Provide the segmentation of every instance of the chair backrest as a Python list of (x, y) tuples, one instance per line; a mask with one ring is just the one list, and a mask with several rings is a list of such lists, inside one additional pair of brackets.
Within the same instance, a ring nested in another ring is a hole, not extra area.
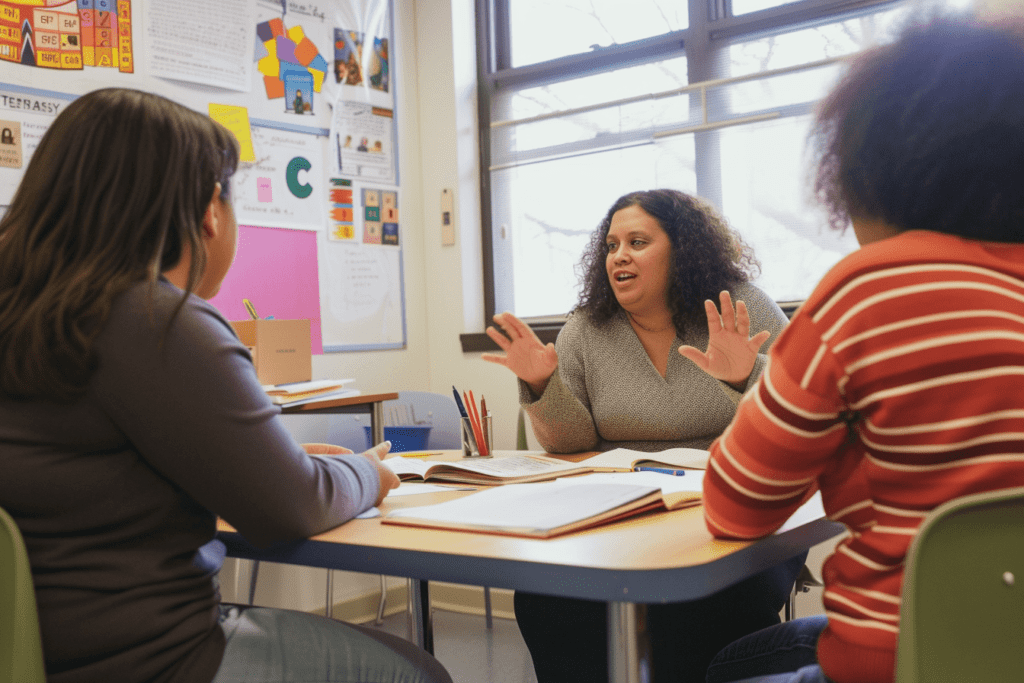
[(526, 419), (524, 410), (521, 406), (519, 409), (517, 423), (517, 441), (516, 450), (528, 450), (529, 448), (526, 431)]
[(0, 508), (0, 680), (22, 683), (46, 683), (39, 626), (33, 583), (27, 553), (20, 531), (8, 513)]
[(1024, 681), (1024, 487), (961, 497), (938, 507), (926, 517), (907, 554), (902, 593), (896, 675), (897, 683), (937, 683), (971, 681), (994, 683)]
[[(384, 402), (382, 406), (385, 419), (385, 432), (388, 425), (401, 426), (417, 425), (430, 426), (425, 449), (431, 450), (461, 449), (460, 416), (452, 395), (437, 394), (432, 392), (400, 391), (397, 399)], [(343, 415), (331, 415), (327, 438), (329, 443), (344, 446), (356, 451), (366, 450), (370, 445), (365, 427), (369, 425), (368, 417), (360, 415)]]

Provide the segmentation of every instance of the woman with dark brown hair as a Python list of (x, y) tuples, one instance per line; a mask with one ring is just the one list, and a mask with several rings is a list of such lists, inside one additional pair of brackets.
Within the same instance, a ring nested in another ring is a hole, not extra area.
[(380, 501), (399, 482), (380, 461), (387, 444), (358, 455), (328, 444), (296, 444), (257, 380), (251, 357), (222, 316), (202, 299), (215, 295), (233, 260), (238, 237), (229, 187), (238, 159), (238, 144), (227, 130), (209, 118), (159, 96), (127, 89), (104, 89), (85, 94), (66, 107), (43, 136), (0, 227), (0, 506), (14, 517), (24, 537), (33, 574), (48, 680), (54, 683), (155, 681), (190, 683), (297, 680), (336, 681), (451, 681), (438, 662), (400, 638), (298, 612), (221, 605), (216, 579), (225, 551), (215, 535), (218, 514), (259, 546), (303, 538), (338, 525)]
[[(550, 452), (577, 452), (622, 447), (651, 452), (679, 446), (705, 449), (729, 423), (744, 392), (763, 370), (765, 357), (758, 349), (782, 330), (787, 320), (773, 300), (750, 282), (758, 267), (751, 250), (708, 203), (677, 190), (660, 189), (630, 193), (616, 200), (595, 232), (581, 263), (582, 289), (579, 304), (552, 345), (543, 345), (529, 327), (507, 312), (494, 317), (504, 334), (489, 326), (487, 332), (506, 354), (484, 354), (484, 359), (506, 366), (519, 377), (520, 399), (540, 444)], [(648, 607), (655, 681), (703, 682), (708, 663), (719, 649), (741, 635), (775, 624), (805, 558), (804, 554), (704, 600)], [(539, 683), (607, 680), (607, 620), (605, 603), (516, 592), (516, 618), (531, 653)]]

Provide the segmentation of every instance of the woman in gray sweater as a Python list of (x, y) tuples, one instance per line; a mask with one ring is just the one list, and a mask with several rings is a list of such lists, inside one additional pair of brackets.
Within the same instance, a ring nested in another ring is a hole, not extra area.
[[(507, 312), (494, 317), (502, 332), (491, 326), (486, 331), (505, 353), (483, 355), (484, 359), (506, 366), (519, 377), (520, 399), (540, 444), (549, 452), (566, 453), (623, 447), (651, 452), (674, 447), (707, 448), (732, 420), (738, 401), (764, 368), (763, 344), (774, 340), (786, 324), (785, 316), (771, 298), (749, 282), (758, 267), (751, 250), (708, 203), (679, 191), (662, 189), (627, 194), (616, 201), (596, 231), (582, 261), (583, 285), (579, 304), (553, 344), (543, 345), (529, 327)], [(702, 601), (648, 607), (653, 649), (654, 681), (703, 682), (709, 660), (738, 633), (745, 634), (775, 624), (806, 556), (802, 555)], [(604, 604), (516, 592), (516, 618), (531, 653), (540, 683), (607, 679), (607, 623)]]
[(399, 482), (381, 462), (386, 444), (359, 455), (328, 445), (300, 445), (291, 437), (257, 380), (250, 354), (218, 311), (203, 300), (215, 295), (235, 255), (237, 231), (229, 189), (239, 150), (231, 133), (207, 117), (156, 95), (123, 88), (87, 93), (66, 107), (42, 138), (0, 227), (0, 501), (22, 531), (32, 569), (48, 680), (52, 683), (230, 683), (290, 680), (451, 682), (438, 662), (410, 644), (377, 632), (294, 611), (221, 606), (216, 578), (225, 550), (215, 536), (218, 515), (258, 546), (299, 539), (336, 527), (381, 500)]

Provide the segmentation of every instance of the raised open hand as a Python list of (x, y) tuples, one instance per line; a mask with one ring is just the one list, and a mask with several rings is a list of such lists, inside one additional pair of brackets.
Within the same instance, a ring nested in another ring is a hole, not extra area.
[(770, 331), (763, 330), (752, 337), (748, 337), (750, 325), (749, 314), (743, 301), (738, 301), (734, 310), (729, 292), (720, 292), (721, 316), (713, 301), (707, 299), (705, 307), (708, 318), (709, 341), (707, 351), (703, 352), (691, 346), (682, 346), (678, 349), (680, 354), (689, 359), (712, 377), (739, 387), (745, 385), (753, 368), (759, 349), (770, 336)]
[(492, 326), (487, 327), (486, 334), (506, 353), (503, 355), (486, 353), (481, 356), (483, 360), (504, 366), (529, 385), (537, 395), (543, 394), (549, 380), (557, 368), (558, 360), (553, 343), (544, 345), (530, 327), (508, 312), (494, 315), (494, 321), (506, 333), (503, 334)]

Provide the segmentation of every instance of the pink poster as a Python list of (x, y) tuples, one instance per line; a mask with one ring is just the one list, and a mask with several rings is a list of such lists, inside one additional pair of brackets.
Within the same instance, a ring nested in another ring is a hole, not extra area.
[(218, 294), (209, 301), (229, 320), (243, 320), (251, 318), (243, 303), (243, 299), (250, 300), (260, 318), (291, 319), (311, 319), (312, 354), (323, 354), (321, 327), (317, 253), (317, 232), (247, 226), (239, 226), (239, 240), (236, 258)]

